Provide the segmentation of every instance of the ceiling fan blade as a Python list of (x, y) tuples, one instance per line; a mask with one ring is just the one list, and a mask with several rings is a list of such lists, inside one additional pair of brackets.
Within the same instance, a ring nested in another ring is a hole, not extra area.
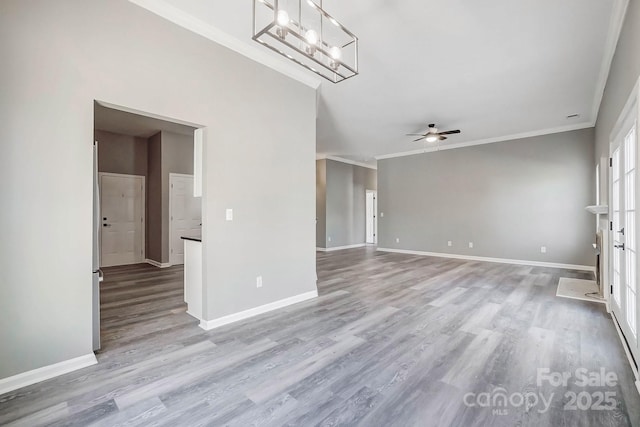
[(406, 136), (423, 136), (423, 137), (427, 135), (428, 134), (406, 134)]
[(458, 130), (451, 130), (449, 131), (439, 132), (440, 135), (445, 135), (458, 134), (462, 131)]
[(440, 135), (439, 138), (440, 142), (441, 141), (448, 139), (447, 137), (443, 136)]
[(417, 139), (416, 139), (413, 141), (411, 142), (416, 142), (424, 139), (426, 138), (422, 137)]

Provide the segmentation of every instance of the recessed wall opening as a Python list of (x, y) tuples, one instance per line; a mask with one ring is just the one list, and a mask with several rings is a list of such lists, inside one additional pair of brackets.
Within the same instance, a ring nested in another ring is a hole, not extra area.
[(150, 322), (157, 322), (160, 316), (184, 313), (187, 309), (186, 288), (184, 284), (184, 237), (201, 244), (202, 218), (202, 196), (194, 175), (202, 173), (201, 158), (197, 153), (201, 146), (201, 127), (95, 101), (94, 106), (94, 189), (93, 284), (93, 343), (95, 350), (130, 340), (145, 333)]

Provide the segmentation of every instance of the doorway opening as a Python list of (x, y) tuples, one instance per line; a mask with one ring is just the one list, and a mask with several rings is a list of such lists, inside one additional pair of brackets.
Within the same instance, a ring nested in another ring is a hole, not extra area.
[(184, 322), (193, 322), (186, 313), (182, 241), (181, 237), (200, 238), (202, 226), (201, 180), (202, 169), (201, 162), (202, 131), (200, 126), (94, 101), (94, 156), (93, 341), (94, 351), (107, 346), (120, 345), (140, 338), (151, 324), (157, 325), (165, 315), (184, 315)]

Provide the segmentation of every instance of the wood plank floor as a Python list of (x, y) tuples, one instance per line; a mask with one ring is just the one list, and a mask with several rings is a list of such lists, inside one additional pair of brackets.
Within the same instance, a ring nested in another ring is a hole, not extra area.
[[(589, 278), (586, 273), (555, 269), (476, 262), (375, 252), (370, 247), (317, 255), (319, 298), (205, 333), (185, 311), (182, 292), (182, 268), (160, 269), (145, 265), (107, 269), (102, 295), (103, 348), (97, 355), (100, 364), (0, 396), (0, 425), (196, 426), (201, 425), (329, 426), (344, 425), (381, 426), (640, 426), (640, 399), (614, 325), (601, 304), (554, 297), (559, 277)], [(618, 378), (615, 385), (580, 387), (574, 372), (580, 367), (590, 372), (614, 372)], [(553, 386), (547, 381), (538, 386), (538, 369), (573, 373), (565, 385)], [(612, 409), (580, 409), (594, 406), (606, 391), (613, 400)], [(572, 405), (571, 392), (580, 397), (575, 411), (564, 408)], [(507, 396), (507, 404), (502, 406), (500, 396)], [(524, 395), (531, 408), (521, 402)]]

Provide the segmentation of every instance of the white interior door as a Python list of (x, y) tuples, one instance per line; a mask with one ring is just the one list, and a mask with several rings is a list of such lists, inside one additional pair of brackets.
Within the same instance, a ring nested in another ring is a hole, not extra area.
[(184, 244), (181, 237), (201, 237), (201, 197), (194, 197), (193, 185), (194, 187), (194, 175), (170, 174), (170, 261), (171, 265), (184, 264)]
[(371, 244), (377, 244), (377, 191), (367, 190), (366, 193), (366, 204), (365, 208), (366, 214), (366, 243)]
[(102, 267), (131, 264), (143, 262), (144, 258), (144, 193), (145, 182), (143, 176), (100, 173), (100, 208), (101, 212), (100, 235), (100, 246), (101, 250), (100, 263)]
[(611, 276), (612, 295), (611, 300), (612, 310), (636, 360), (639, 356), (637, 334), (638, 300), (636, 275), (638, 262), (637, 251), (636, 206), (637, 158), (637, 136), (635, 120), (627, 120), (618, 134), (611, 143), (611, 197), (610, 204), (612, 243), (610, 250), (612, 255)]

